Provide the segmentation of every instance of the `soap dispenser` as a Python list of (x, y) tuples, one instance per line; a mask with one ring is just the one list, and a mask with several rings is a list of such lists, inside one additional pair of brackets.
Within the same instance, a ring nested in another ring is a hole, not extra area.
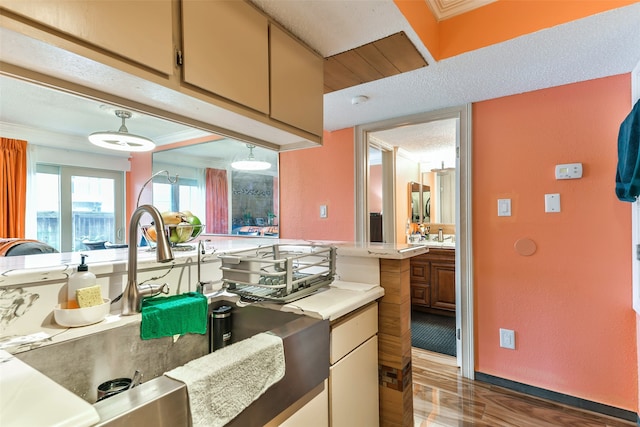
[(96, 276), (92, 273), (88, 271), (88, 266), (85, 262), (85, 258), (89, 256), (81, 253), (81, 262), (76, 271), (70, 275), (68, 283), (67, 296), (67, 308), (71, 309), (74, 308), (79, 308), (76, 296), (76, 290), (96, 285)]

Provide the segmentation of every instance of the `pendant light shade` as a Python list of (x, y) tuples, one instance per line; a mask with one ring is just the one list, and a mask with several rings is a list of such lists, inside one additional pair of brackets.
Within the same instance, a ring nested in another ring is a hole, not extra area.
[(247, 144), (247, 148), (249, 148), (250, 152), (248, 158), (244, 160), (236, 161), (231, 163), (232, 168), (238, 170), (252, 171), (269, 169), (272, 166), (269, 162), (257, 160), (255, 158), (253, 152), (254, 145)]
[(118, 131), (113, 131), (95, 132), (89, 135), (89, 139), (91, 143), (97, 146), (113, 150), (133, 152), (140, 152), (153, 150), (155, 146), (154, 142), (146, 137), (130, 134), (125, 125), (125, 120), (131, 117), (131, 113), (123, 110), (116, 110), (114, 114), (122, 119), (122, 123)]

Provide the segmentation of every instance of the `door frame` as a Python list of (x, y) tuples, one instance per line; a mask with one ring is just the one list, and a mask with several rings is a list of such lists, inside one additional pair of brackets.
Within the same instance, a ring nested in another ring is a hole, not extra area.
[[(472, 178), (471, 104), (402, 117), (384, 120), (355, 127), (355, 241), (362, 244), (367, 243), (369, 234), (368, 193), (369, 178), (368, 173), (368, 133), (391, 129), (396, 127), (454, 118), (458, 120), (456, 148), (456, 251), (456, 306), (457, 362), (461, 369), (461, 375), (466, 378), (474, 379), (475, 356), (474, 351), (473, 266), (472, 239), (472, 205), (471, 182)], [(395, 168), (393, 168), (393, 176), (391, 181), (395, 181)], [(395, 224), (396, 218), (390, 218)]]

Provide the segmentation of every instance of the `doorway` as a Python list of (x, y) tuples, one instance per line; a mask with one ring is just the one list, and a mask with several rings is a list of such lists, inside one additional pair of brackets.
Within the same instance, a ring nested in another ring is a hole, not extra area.
[[(456, 307), (457, 363), (464, 377), (474, 379), (473, 309), (471, 222), (471, 105), (467, 105), (373, 123), (356, 127), (356, 242), (369, 242), (369, 190), (368, 152), (370, 135), (382, 131), (424, 123), (454, 119), (457, 127), (457, 136), (455, 158), (455, 225), (455, 246), (456, 252), (455, 271)], [(396, 170), (393, 166), (391, 173), (383, 175), (383, 182), (387, 181), (387, 188), (398, 189), (399, 185), (396, 179)], [(406, 224), (406, 214), (402, 219), (393, 208), (393, 228), (398, 229), (402, 228), (401, 222)], [(397, 154), (398, 148), (394, 146), (393, 150)], [(388, 180), (394, 184), (389, 185)], [(389, 240), (395, 242), (400, 240)]]

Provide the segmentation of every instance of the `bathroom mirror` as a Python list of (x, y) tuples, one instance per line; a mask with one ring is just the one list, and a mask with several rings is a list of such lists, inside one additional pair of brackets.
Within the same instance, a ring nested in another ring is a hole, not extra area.
[[(200, 143), (153, 153), (153, 172), (168, 171), (169, 177), (165, 174), (160, 174), (153, 179), (153, 204), (162, 211), (180, 211), (189, 210), (205, 224), (205, 234), (214, 234), (268, 237), (279, 237), (279, 181), (278, 152), (247, 144), (239, 140), (212, 135), (210, 139)], [(247, 169), (242, 170), (234, 167), (236, 162), (247, 162)], [(257, 163), (262, 161), (264, 169), (252, 170)], [(171, 184), (168, 178), (174, 178), (178, 174), (178, 184)]]
[(431, 194), (429, 186), (414, 182), (409, 182), (409, 197), (410, 205), (409, 210), (411, 213), (411, 222), (416, 223), (423, 223), (430, 222), (430, 212)]

